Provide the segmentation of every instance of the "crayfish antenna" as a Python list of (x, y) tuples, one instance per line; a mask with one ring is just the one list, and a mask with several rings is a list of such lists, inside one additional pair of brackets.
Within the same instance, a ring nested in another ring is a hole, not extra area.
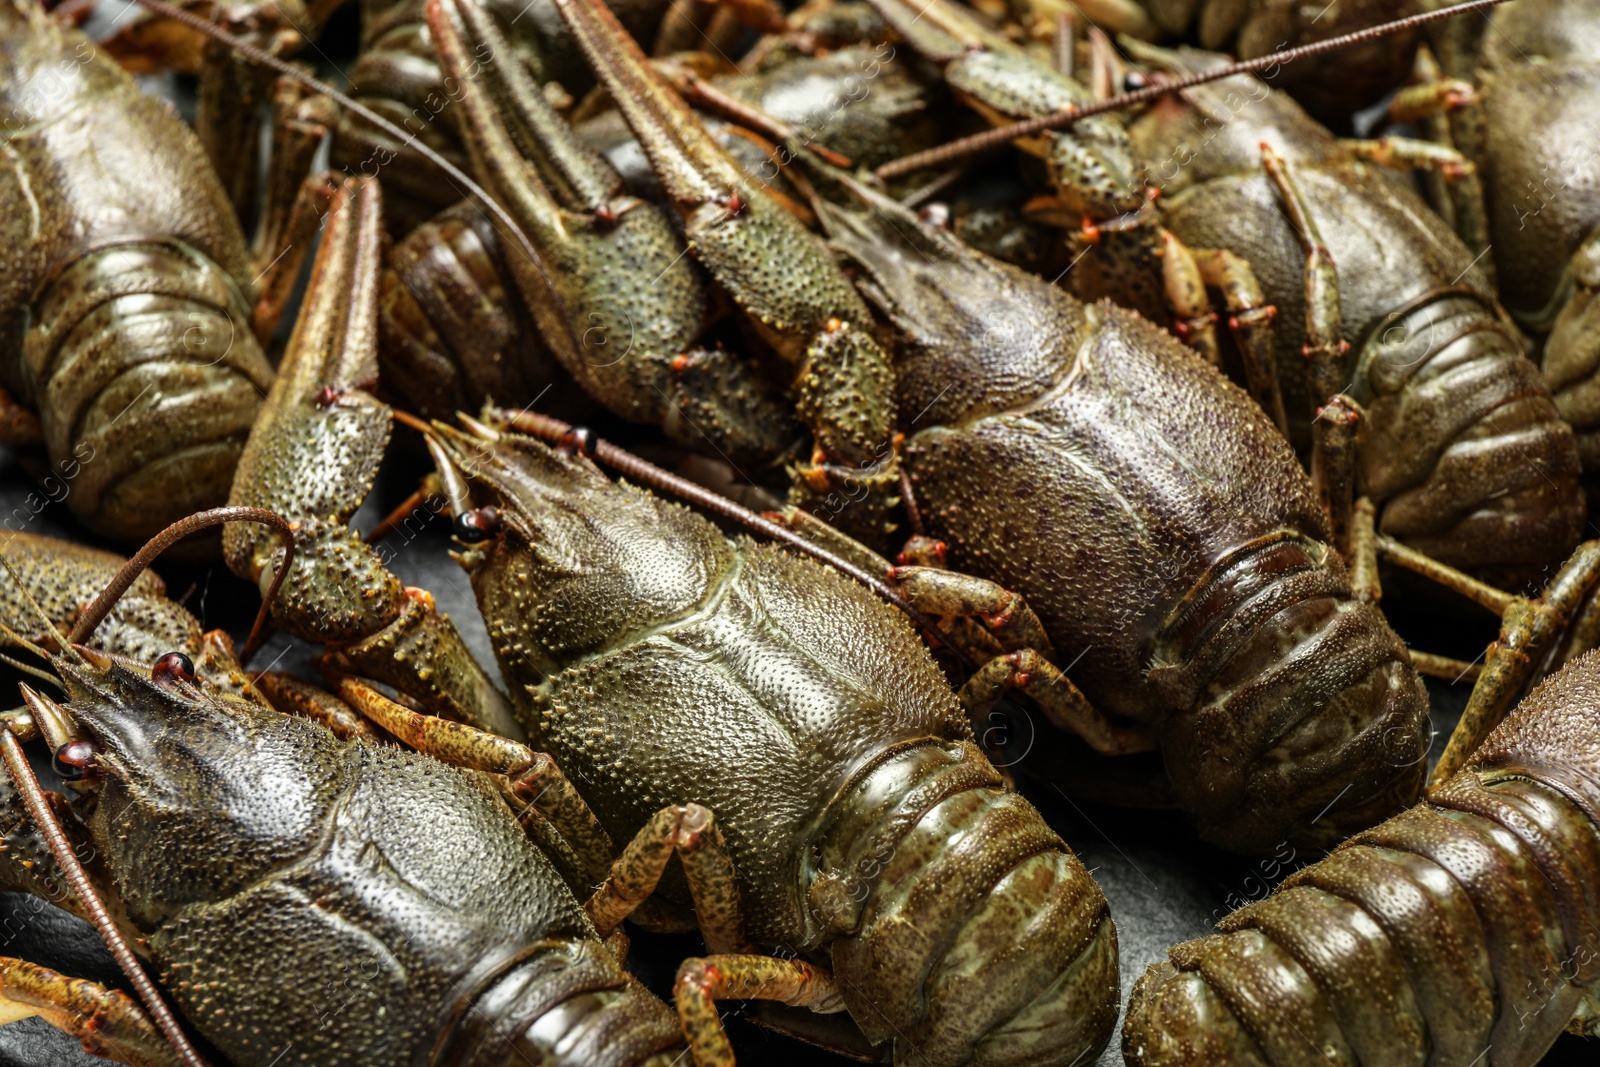
[(230, 522), (253, 522), (272, 527), (284, 535), (285, 545), (283, 561), (274, 574), (240, 658), (241, 663), (247, 662), (264, 639), (271, 606), (293, 560), (295, 545), (294, 527), (287, 519), (265, 508), (231, 506), (201, 512), (172, 524), (157, 534), (130, 559), (106, 587), (83, 612), (68, 637), (69, 646), (79, 646), (88, 639), (99, 624), (133, 583), (167, 547), (200, 530)]
[[(60, 681), (56, 676), (37, 667), (7, 655), (0, 654), (0, 662), (48, 684), (59, 685)], [(0, 631), (16, 647), (39, 653), (48, 659), (51, 653), (22, 636), (1, 620)], [(39, 605), (23, 590), (34, 610), (39, 610)], [(76, 653), (75, 647), (68, 645), (72, 650)]]

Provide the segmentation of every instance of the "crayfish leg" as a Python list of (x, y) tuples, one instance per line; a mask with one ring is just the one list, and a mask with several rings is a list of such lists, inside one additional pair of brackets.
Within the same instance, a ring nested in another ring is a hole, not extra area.
[(697, 1067), (732, 1067), (735, 1060), (714, 1001), (721, 999), (750, 999), (773, 1000), (790, 1006), (807, 1007), (818, 1013), (833, 1013), (845, 1010), (832, 974), (825, 969), (797, 959), (783, 960), (760, 955), (730, 954), (688, 959), (680, 967), (674, 989), (679, 1019)]
[[(370, 489), (392, 428), (392, 412), (368, 392), (376, 383), (377, 302), (382, 232), (381, 197), (374, 179), (349, 179), (336, 191), (304, 306), (275, 381), (241, 457), (231, 496), (236, 503), (268, 508), (296, 523), (296, 556), (271, 607), (275, 621), (295, 637), (336, 647), (341, 669), (389, 683), (433, 710), (496, 732), (520, 735), (507, 702), (477, 663), (450, 619), (436, 610), (428, 594), (403, 587), (378, 553), (349, 528), (348, 521)], [(233, 571), (264, 588), (281, 564), (283, 550), (277, 535), (232, 523), (224, 535), (224, 552)]]
[(170, 1042), (155, 1028), (136, 1001), (125, 993), (91, 981), (65, 976), (53, 970), (15, 958), (0, 956), (0, 1024), (38, 1015), (55, 1028), (79, 1040), (86, 1052), (136, 1067), (181, 1067), (183, 1062)]
[(324, 691), (291, 675), (278, 672), (264, 672), (255, 679), (256, 685), (274, 709), (321, 723), (341, 739), (367, 738), (375, 739), (379, 736), (365, 720), (344, 702)]
[(748, 952), (754, 949), (746, 933), (737, 879), (723, 838), (710, 810), (698, 804), (664, 807), (635, 835), (617, 859), (604, 883), (585, 904), (585, 910), (604, 937), (632, 915), (654, 892), (672, 855), (680, 857), (689, 886), (698, 925), (707, 945), (713, 952)]
[(1600, 580), (1600, 539), (1581, 544), (1536, 599), (1506, 593), (1385, 536), (1376, 537), (1376, 550), (1388, 560), (1460, 594), (1501, 615), (1500, 633), (1486, 652), (1465, 710), (1429, 780), (1430, 789), (1439, 787), (1460, 770), (1527, 689), (1546, 674), (1593, 647), (1600, 638), (1600, 599), (1594, 595)]

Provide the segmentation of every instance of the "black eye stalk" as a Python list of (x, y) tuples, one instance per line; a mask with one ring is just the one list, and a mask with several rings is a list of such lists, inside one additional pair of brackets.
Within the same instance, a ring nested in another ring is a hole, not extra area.
[(162, 686), (169, 688), (178, 683), (190, 686), (196, 685), (193, 662), (186, 654), (174, 651), (163, 655), (152, 668), (151, 675), (153, 681)]
[(501, 531), (502, 521), (499, 510), (491, 505), (458, 514), (453, 521), (453, 532), (457, 539), (468, 544), (477, 544), (497, 535)]

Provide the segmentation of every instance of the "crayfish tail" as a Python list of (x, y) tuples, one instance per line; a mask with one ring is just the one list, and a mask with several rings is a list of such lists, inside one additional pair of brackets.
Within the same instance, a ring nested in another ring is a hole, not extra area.
[(491, 397), (501, 404), (520, 406), (541, 398), (549, 411), (553, 394), (556, 412), (592, 415), (594, 408), (552, 356), (525, 309), (506, 295), (505, 282), (510, 276), (498, 235), (488, 218), (465, 202), (426, 221), (392, 249), (379, 296), (380, 374), (402, 408), (424, 419), (452, 419), (457, 411), (476, 411)]
[(1427, 697), (1404, 647), (1376, 609), (1353, 598), (1339, 553), (1311, 537), (1279, 531), (1236, 546), (1192, 588), (1159, 635), (1150, 679), (1178, 709), (1163, 725), (1165, 764), (1185, 807), (1194, 812), (1203, 836), (1235, 851), (1266, 854), (1280, 844), (1321, 851), (1415, 802), (1420, 792), (1429, 739)]
[(811, 890), (813, 907), (851, 932), (834, 941), (833, 962), (840, 989), (853, 1018), (874, 1043), (895, 1039), (898, 1053), (934, 1065), (1063, 1064), (1092, 1060), (1108, 1039), (1119, 1005), (1116, 935), (1104, 895), (1087, 870), (1026, 800), (1005, 790), (999, 776), (973, 744), (923, 743), (896, 751), (864, 774), (839, 806), (820, 853), (824, 869)]
[(141, 541), (185, 516), (223, 503), (272, 371), (250, 330), (250, 310), (235, 280), (203, 252), (174, 240), (120, 242), (85, 254), (49, 283), (38, 304), (38, 321), (23, 342), (24, 373), (36, 393), (52, 470), (41, 482), (45, 495), (65, 502), (94, 530), (121, 539)]
[(596, 941), (553, 940), (541, 943), (509, 969), (503, 969), (473, 1000), (462, 999), (454, 1029), (444, 1038), (430, 1063), (475, 1067), (517, 1067), (531, 1063), (552, 1067), (668, 1067), (684, 1056), (676, 1015), (628, 974), (607, 948)]
[[(1480, 573), (1508, 587), (1561, 563), (1582, 538), (1585, 515), (1584, 493), (1580, 483), (1580, 450), (1561, 394), (1553, 399), (1536, 366), (1524, 357), (1522, 343), (1483, 300), (1473, 295), (1454, 294), (1417, 306), (1390, 321), (1362, 350), (1351, 394), (1367, 408), (1367, 438), (1360, 451), (1360, 479), (1368, 495), (1381, 503), (1381, 531), (1447, 564)], [(1452, 396), (1451, 404), (1421, 405), (1416, 396)]]
[(1196, 1062), (1271, 1065), (1303, 1062), (1309, 1043), (1333, 1062), (1469, 1064), (1492, 1047), (1497, 1064), (1533, 1064), (1570, 1023), (1592, 1032), (1600, 1001), (1600, 834), (1600, 656), (1590, 654), (1539, 687), (1480, 747), (1474, 761), (1421, 804), (1351, 840), (1326, 859), (1295, 873), (1271, 895), (1223, 918), (1217, 935), (1177, 945), (1141, 979), (1133, 992), (1123, 1038), (1128, 1064), (1144, 1067)]

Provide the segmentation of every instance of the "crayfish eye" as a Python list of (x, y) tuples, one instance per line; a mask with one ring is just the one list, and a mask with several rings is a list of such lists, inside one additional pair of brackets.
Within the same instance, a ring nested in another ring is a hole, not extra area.
[(496, 535), (501, 529), (501, 516), (499, 510), (492, 506), (485, 506), (457, 515), (454, 521), (453, 530), (455, 537), (465, 543), (476, 544)]
[(100, 750), (94, 742), (83, 738), (66, 743), (56, 750), (52, 757), (52, 765), (57, 775), (65, 781), (77, 781), (83, 779)]
[(152, 680), (158, 684), (167, 687), (179, 682), (192, 687), (195, 683), (194, 667), (191, 659), (183, 653), (174, 651), (163, 655), (154, 665), (151, 672)]
[(1143, 73), (1136, 71), (1130, 71), (1125, 74), (1123, 81), (1123, 92), (1135, 92), (1152, 84), (1151, 79)]

